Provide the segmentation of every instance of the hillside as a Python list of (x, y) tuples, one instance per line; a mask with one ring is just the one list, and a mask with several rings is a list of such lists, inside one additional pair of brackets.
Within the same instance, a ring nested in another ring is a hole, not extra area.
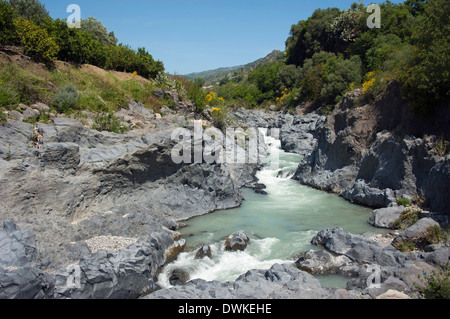
[(269, 62), (283, 58), (283, 52), (278, 50), (274, 50), (265, 57), (259, 59), (250, 63), (244, 65), (228, 67), (224, 67), (212, 70), (209, 70), (201, 72), (196, 72), (185, 75), (189, 79), (193, 80), (197, 78), (205, 79), (205, 84), (212, 84), (218, 82), (226, 77), (229, 79), (231, 79), (242, 72), (247, 72), (252, 70), (258, 66), (263, 64)]

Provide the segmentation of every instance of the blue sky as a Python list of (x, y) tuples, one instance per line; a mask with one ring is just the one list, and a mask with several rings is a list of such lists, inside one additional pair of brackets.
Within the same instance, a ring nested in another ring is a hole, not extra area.
[(266, 55), (275, 49), (285, 50), (285, 41), (289, 35), (291, 25), (308, 18), (316, 8), (336, 7), (347, 10), (355, 0), (240, 0), (131, 0), (127, 1), (111, 0), (41, 0), (53, 18), (67, 19), (70, 14), (66, 12), (67, 5), (74, 3), (80, 6), (82, 19), (92, 16), (98, 18), (110, 31), (114, 31), (118, 41), (129, 45), (133, 48), (144, 47), (157, 59), (163, 61), (167, 72), (181, 74), (249, 63)]

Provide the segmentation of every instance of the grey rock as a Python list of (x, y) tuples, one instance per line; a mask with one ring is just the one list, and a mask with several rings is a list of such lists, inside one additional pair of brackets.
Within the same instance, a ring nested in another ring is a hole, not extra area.
[(275, 264), (270, 269), (260, 270), (251, 270), (242, 275), (234, 281), (222, 283), (215, 281), (209, 282), (202, 280), (195, 280), (189, 281), (186, 285), (173, 287), (156, 291), (142, 298), (145, 299), (208, 299), (212, 298), (219, 299), (322, 299), (331, 298), (335, 295), (329, 290), (322, 288), (319, 281), (314, 277), (290, 264)]
[(29, 266), (7, 269), (0, 266), (0, 299), (49, 299), (53, 297), (54, 281), (54, 277), (47, 273), (40, 271), (38, 268)]
[(371, 207), (376, 207), (380, 208), (389, 206), (391, 202), (395, 202), (396, 199), (395, 194), (391, 189), (385, 189), (381, 190), (377, 188), (370, 187), (362, 180), (358, 180), (353, 186), (352, 188), (347, 189), (341, 193), (341, 196), (351, 202), (364, 205)]
[(11, 116), (14, 120), (18, 121), (22, 121), (24, 117), (23, 117), (22, 113), (19, 112), (15, 110), (12, 110), (11, 112)]
[(189, 274), (186, 270), (182, 269), (176, 269), (174, 270), (173, 270), (169, 278), (169, 281), (171, 285), (175, 286), (179, 285), (183, 285), (187, 283), (189, 279)]
[(400, 266), (410, 259), (409, 257), (390, 246), (384, 248), (378, 243), (364, 237), (364, 236), (352, 234), (345, 232), (341, 227), (330, 229), (326, 229), (319, 232), (311, 241), (312, 244), (322, 246), (335, 253), (340, 255), (344, 255), (354, 261), (376, 264), (382, 266)]
[[(87, 256), (83, 258), (76, 264), (68, 267), (67, 270), (59, 270), (56, 275), (54, 298), (89, 299), (135, 299), (152, 289), (154, 286), (154, 279), (158, 270), (165, 262), (165, 252), (173, 243), (173, 239), (165, 233), (159, 233), (143, 239), (125, 250), (121, 250), (116, 253), (108, 251), (102, 251), (98, 252), (92, 256)], [(73, 285), (71, 279), (75, 279)], [(74, 268), (77, 272), (73, 273)]]
[(450, 247), (441, 247), (432, 252), (425, 257), (425, 261), (430, 264), (442, 267), (449, 265), (450, 261)]
[(376, 227), (383, 228), (391, 228), (393, 223), (399, 218), (401, 214), (404, 210), (404, 207), (400, 206), (401, 207), (390, 207), (374, 210), (368, 220), (368, 223)]
[(241, 251), (245, 250), (250, 239), (249, 238), (243, 231), (239, 231), (232, 234), (228, 237), (227, 238), (225, 242), (225, 250), (230, 251), (234, 251), (241, 250)]
[(39, 111), (40, 112), (48, 112), (50, 111), (50, 107), (44, 103), (40, 102), (33, 104), (30, 106), (31, 108)]
[(46, 143), (41, 152), (41, 164), (43, 167), (61, 170), (64, 171), (69, 170), (73, 170), (77, 168), (80, 162), (80, 150), (78, 145), (74, 143)]
[(211, 258), (212, 256), (211, 247), (208, 245), (204, 245), (196, 251), (195, 259), (202, 259), (206, 257), (207, 257)]
[(307, 272), (314, 275), (319, 275), (339, 273), (347, 273), (345, 267), (351, 264), (352, 260), (345, 256), (333, 256), (330, 252), (323, 250), (311, 250), (302, 255), (296, 262), (298, 268)]
[(435, 226), (440, 227), (438, 223), (432, 219), (430, 218), (423, 218), (416, 222), (416, 223), (400, 233), (397, 237), (395, 237), (393, 241), (393, 245), (399, 244), (401, 242), (406, 240), (411, 241), (415, 241), (422, 238), (426, 235), (428, 228)]
[(26, 120), (32, 119), (33, 120), (37, 119), (39, 117), (40, 113), (38, 110), (30, 108), (27, 108), (23, 113), (23, 119)]
[(38, 255), (38, 251), (36, 245), (36, 238), (34, 232), (30, 230), (21, 231), (13, 221), (9, 220), (3, 222), (3, 228), (0, 232), (0, 266), (9, 267), (21, 267), (37, 261)]

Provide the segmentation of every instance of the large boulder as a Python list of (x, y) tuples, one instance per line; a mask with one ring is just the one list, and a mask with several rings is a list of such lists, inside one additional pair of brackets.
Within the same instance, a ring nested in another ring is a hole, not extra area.
[(402, 253), (391, 246), (383, 247), (379, 243), (360, 235), (356, 235), (345, 232), (341, 227), (330, 229), (326, 229), (321, 231), (312, 239), (311, 243), (315, 245), (322, 246), (335, 253), (340, 255), (344, 255), (354, 261), (376, 264), (382, 266), (400, 266), (410, 259), (408, 256)]
[(414, 224), (405, 230), (401, 232), (398, 236), (393, 239), (393, 245), (397, 245), (404, 241), (410, 241), (414, 242), (423, 238), (427, 235), (427, 232), (430, 227), (440, 227), (437, 222), (430, 218), (422, 218)]
[(404, 210), (404, 206), (399, 206), (401, 207), (391, 207), (381, 208), (373, 211), (371, 215), (368, 220), (368, 223), (376, 227), (383, 228), (392, 228), (392, 224), (398, 219)]
[(48, 298), (52, 296), (54, 283), (54, 279), (52, 275), (42, 272), (39, 268), (37, 263), (38, 259), (38, 252), (36, 244), (35, 234), (30, 230), (21, 231), (17, 225), (12, 221), (4, 221), (3, 228), (0, 232), (0, 299), (37, 299)]
[(30, 230), (21, 231), (13, 221), (9, 220), (3, 222), (3, 228), (0, 232), (0, 266), (7, 267), (22, 267), (30, 263), (36, 262), (38, 257), (38, 253), (36, 245), (36, 238), (34, 232)]
[(337, 273), (343, 273), (345, 272), (344, 268), (352, 263), (351, 259), (345, 256), (336, 256), (325, 250), (310, 250), (302, 255), (296, 262), (297, 267), (301, 270), (307, 271), (308, 273), (316, 275), (332, 274)]

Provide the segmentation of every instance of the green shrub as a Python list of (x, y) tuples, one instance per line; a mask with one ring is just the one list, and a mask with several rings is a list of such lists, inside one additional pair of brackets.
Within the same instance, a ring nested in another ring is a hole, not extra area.
[(106, 131), (113, 132), (118, 134), (122, 134), (130, 130), (127, 126), (122, 125), (121, 120), (115, 116), (111, 113), (107, 113), (109, 114), (102, 114), (98, 116), (95, 120), (92, 128), (99, 131)]
[(427, 299), (450, 299), (450, 268), (448, 264), (443, 267), (439, 267), (438, 271), (434, 271), (430, 274), (419, 275), (418, 278), (422, 281), (423, 285), (415, 284), (415, 287), (419, 293), (422, 298)]
[(0, 107), (4, 107), (11, 108), (12, 105), (17, 104), (17, 93), (9, 87), (1, 85), (3, 86), (0, 86)]
[(396, 203), (401, 206), (407, 207), (412, 205), (411, 201), (405, 198), (401, 198), (397, 199)]
[(0, 46), (14, 43), (16, 31), (13, 21), (14, 17), (14, 12), (13, 8), (10, 3), (4, 1), (0, 1)]
[(405, 229), (409, 227), (415, 223), (420, 219), (420, 211), (421, 210), (408, 208), (402, 212), (400, 216), (397, 220), (393, 222), (392, 227), (395, 229)]
[(76, 87), (72, 84), (66, 84), (58, 89), (53, 98), (53, 103), (59, 112), (65, 113), (71, 110), (75, 107), (78, 100), (78, 91)]
[(2, 107), (0, 107), (0, 124), (3, 124), (7, 122), (7, 117), (5, 113), (4, 114), (5, 109)]
[(59, 46), (58, 46), (53, 38), (49, 36), (46, 30), (35, 24), (31, 21), (20, 18), (14, 21), (15, 26), (17, 30), (17, 34), (24, 49), (25, 54), (29, 55), (35, 59), (39, 61), (45, 62), (49, 62), (56, 59), (59, 50)]
[(449, 151), (449, 141), (443, 140), (445, 139), (441, 136), (436, 142), (434, 146), (434, 149), (438, 156), (444, 157)]
[(441, 228), (440, 226), (436, 225), (434, 226), (430, 226), (427, 230), (424, 239), (426, 240), (427, 244), (436, 244), (442, 242), (447, 242), (448, 238), (448, 233)]
[(394, 247), (404, 253), (410, 252), (414, 250), (415, 248), (415, 244), (413, 241), (409, 240), (403, 240), (394, 244)]

